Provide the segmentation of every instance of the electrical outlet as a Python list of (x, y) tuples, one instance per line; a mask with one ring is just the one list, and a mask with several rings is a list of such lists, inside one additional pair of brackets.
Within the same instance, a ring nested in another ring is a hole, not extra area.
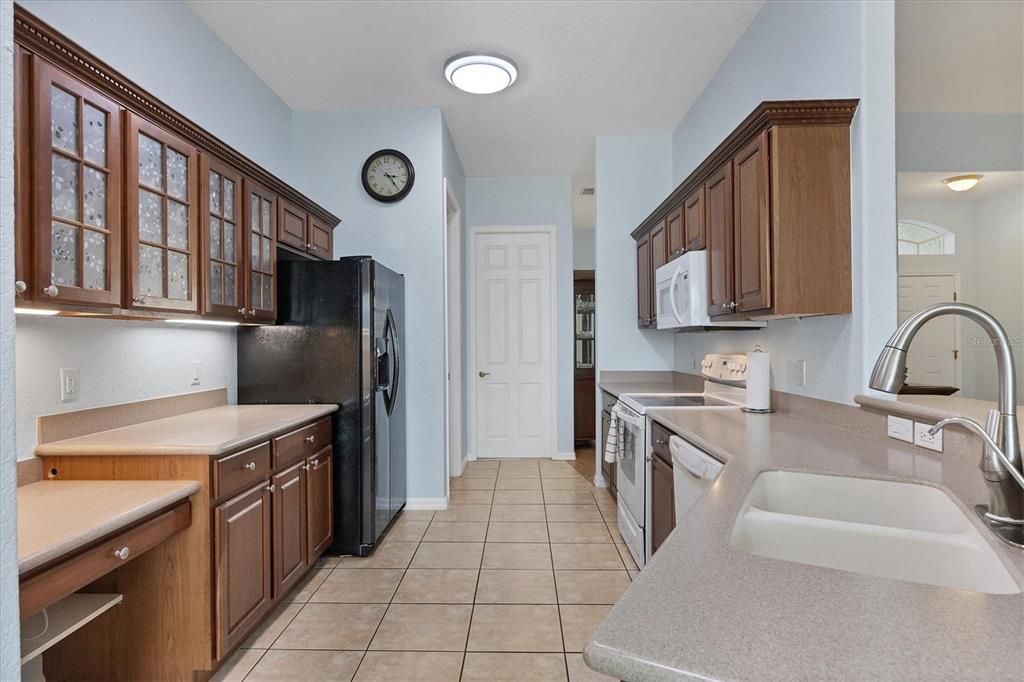
[(914, 444), (918, 446), (938, 452), (942, 452), (943, 448), (942, 441), (942, 432), (941, 430), (930, 436), (928, 432), (932, 424), (914, 422)]
[(889, 437), (910, 443), (914, 443), (914, 424), (912, 420), (895, 416), (889, 415), (887, 421), (887, 433)]
[(190, 385), (197, 386), (201, 384), (201, 362), (197, 360), (191, 362)]
[(805, 360), (792, 360), (787, 362), (787, 372), (791, 383), (797, 386), (807, 386), (807, 369)]
[(696, 354), (691, 352), (690, 355), (690, 369), (696, 370), (698, 367), (697, 358)]
[(60, 398), (61, 402), (68, 402), (77, 400), (79, 393), (79, 370), (76, 368), (63, 368), (59, 370), (60, 382)]

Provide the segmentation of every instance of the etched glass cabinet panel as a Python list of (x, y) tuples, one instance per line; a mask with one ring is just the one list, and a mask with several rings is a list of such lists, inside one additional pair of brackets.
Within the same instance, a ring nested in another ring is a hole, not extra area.
[(186, 311), (198, 311), (197, 261), (199, 253), (197, 215), (198, 204), (197, 177), (198, 153), (191, 145), (135, 114), (128, 113), (128, 184), (127, 189), (128, 261), (130, 265), (131, 297), (130, 307)]
[(33, 80), (31, 125), (34, 166), (31, 182), (32, 196), (33, 288), (28, 297), (36, 300), (91, 305), (116, 306), (120, 301), (121, 167), (121, 107), (76, 79), (37, 57), (32, 57)]
[(201, 201), (201, 232), (204, 290), (203, 313), (219, 317), (244, 318), (245, 314), (243, 261), (244, 254), (239, 245), (241, 241), (242, 219), (241, 212), (242, 176), (230, 166), (207, 154), (202, 154), (200, 161)]
[(248, 261), (248, 278), (246, 292), (247, 309), (246, 316), (251, 319), (271, 322), (276, 316), (276, 234), (277, 198), (272, 192), (252, 181), (245, 179), (245, 218)]

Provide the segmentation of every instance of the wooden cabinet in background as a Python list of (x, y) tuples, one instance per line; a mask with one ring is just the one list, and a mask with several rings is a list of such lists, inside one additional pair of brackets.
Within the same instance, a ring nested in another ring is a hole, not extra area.
[[(684, 247), (686, 251), (708, 249), (708, 314), (717, 321), (754, 320), (849, 313), (852, 309), (850, 180), (850, 124), (858, 105), (858, 100), (803, 100), (761, 103), (632, 233), (639, 251), (647, 254), (654, 269), (658, 266), (654, 237), (667, 221), (672, 227), (682, 214)], [(651, 302), (651, 274), (639, 271), (637, 283), (640, 302)], [(637, 325), (644, 327), (652, 325), (642, 306)], [(673, 228), (669, 228), (670, 252), (674, 253)]]
[(31, 249), (31, 258), (22, 258), (23, 268), (32, 272), (19, 273), (18, 295), (25, 299), (65, 304), (118, 305), (121, 295), (122, 187), (121, 106), (43, 60), (20, 53), (19, 74), (28, 74), (25, 63), (31, 59), (33, 86), (30, 97), (26, 97), (27, 83), (19, 83), (21, 101), (32, 105), (19, 107), (18, 133), (24, 139), (18, 148), (24, 158), (18, 158), (18, 194), (27, 201), (19, 201), (18, 210), (30, 212), (19, 239), (18, 249)]
[(310, 565), (330, 544), (333, 538), (332, 526), (333, 508), (332, 449), (329, 445), (306, 460), (307, 504), (307, 564)]
[(243, 318), (245, 311), (244, 287), (247, 275), (242, 226), (242, 176), (230, 166), (204, 153), (200, 158), (200, 244), (203, 265), (201, 281), (203, 282), (202, 311), (207, 314), (236, 319)]
[(674, 258), (682, 254), (686, 249), (686, 238), (684, 222), (683, 207), (680, 205), (671, 210), (666, 219), (667, 223), (669, 246), (669, 259)]
[(297, 206), (283, 199), (279, 201), (277, 236), (279, 243), (295, 250), (317, 258), (328, 259), (332, 256), (333, 238), (333, 228)]
[(744, 313), (768, 309), (771, 305), (771, 253), (769, 241), (768, 134), (766, 130), (745, 146), (733, 159), (734, 176), (733, 203), (734, 258), (735, 278), (735, 312)]
[(126, 242), (130, 301), (129, 308), (198, 312), (197, 260), (199, 255), (198, 234), (198, 198), (197, 185), (198, 153), (192, 145), (130, 111), (127, 115), (127, 224)]
[(705, 249), (705, 187), (702, 185), (694, 189), (691, 194), (684, 199), (682, 211), (685, 235), (685, 251)]
[(652, 426), (651, 493), (651, 542), (652, 554), (657, 550), (675, 527), (674, 490), (674, 477), (669, 442), (670, 433), (654, 422)]
[(595, 274), (594, 270), (575, 270), (573, 291), (574, 331), (574, 441), (579, 442), (591, 442), (596, 440), (596, 375), (595, 370), (596, 348), (596, 323)]
[(269, 610), (272, 604), (272, 520), (270, 487), (265, 481), (214, 510), (214, 553), (216, 564), (215, 627), (216, 647), (219, 656), (225, 654), (242, 641)]
[(304, 461), (272, 477), (271, 484), (273, 519), (273, 595), (275, 599), (283, 595), (301, 579), (308, 564), (309, 557), (307, 549), (307, 484), (306, 465)]
[(637, 294), (638, 307), (637, 318), (639, 327), (650, 327), (654, 321), (653, 310), (653, 290), (651, 244), (650, 233), (645, 233), (636, 242)]
[(308, 220), (308, 237), (309, 241), (307, 252), (315, 257), (329, 260), (333, 258), (333, 226), (332, 226), (310, 214)]
[(244, 181), (243, 217), (246, 237), (245, 241), (249, 265), (248, 270), (249, 274), (245, 287), (245, 315), (247, 319), (259, 321), (274, 321), (276, 317), (276, 282), (277, 196), (269, 190), (246, 177)]
[(709, 290), (709, 308), (711, 316), (720, 311), (725, 312), (731, 310), (730, 303), (735, 300), (735, 291), (733, 253), (733, 212), (732, 161), (729, 160), (710, 176), (704, 185), (708, 264)]

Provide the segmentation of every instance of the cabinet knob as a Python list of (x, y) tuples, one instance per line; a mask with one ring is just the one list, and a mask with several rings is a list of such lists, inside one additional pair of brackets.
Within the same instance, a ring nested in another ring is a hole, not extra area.
[(310, 243), (308, 243), (305, 245), (307, 250), (309, 250), (313, 249), (313, 245)]
[(253, 461), (251, 461), (243, 465), (243, 468), (249, 471), (255, 471), (256, 467), (256, 463)]
[(305, 442), (311, 444), (315, 443), (315, 435), (309, 435), (304, 438)]
[(733, 301), (728, 304), (728, 308), (731, 312), (737, 308), (737, 303)]
[(129, 559), (130, 551), (128, 545), (113, 551), (114, 556), (123, 561)]
[(275, 485), (271, 483), (264, 489), (270, 493), (274, 493), (276, 489)]
[(245, 307), (239, 307), (237, 311), (240, 315), (244, 316), (248, 313)]
[(59, 293), (59, 288), (52, 284), (42, 289), (42, 291), (46, 296), (51, 297), (56, 297)]
[(666, 445), (667, 441), (663, 439), (656, 439), (655, 441), (655, 445)]
[(133, 303), (141, 305), (146, 303), (147, 297), (145, 296), (137, 296), (132, 299)]
[(254, 308), (250, 308), (248, 312), (248, 313), (250, 316), (254, 316), (256, 314), (257, 310)]
[(15, 291), (17, 295), (21, 295), (27, 291), (27, 283), (21, 280), (17, 280), (15, 283)]
[(316, 467), (319, 465), (319, 459), (313, 459), (310, 464), (311, 464), (311, 466), (315, 468)]

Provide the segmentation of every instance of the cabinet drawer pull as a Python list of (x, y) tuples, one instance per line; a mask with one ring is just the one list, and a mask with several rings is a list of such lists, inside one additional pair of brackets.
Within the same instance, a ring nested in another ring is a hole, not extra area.
[(251, 461), (242, 466), (244, 467), (243, 468), (249, 471), (255, 471), (256, 467), (256, 463), (253, 461)]
[(27, 290), (27, 282), (20, 280), (15, 281), (15, 291), (17, 295), (24, 294)]
[(45, 295), (49, 297), (55, 297), (59, 295), (59, 288), (56, 286), (51, 284), (42, 290)]
[(659, 438), (655, 440), (655, 445), (666, 445), (667, 441)]
[(319, 459), (315, 459), (311, 461), (310, 466), (314, 468), (318, 466), (319, 466)]
[(264, 489), (270, 493), (274, 493), (276, 489), (275, 485), (271, 483)]
[(237, 311), (239, 315), (245, 316), (247, 315), (247, 311), (245, 307), (239, 307)]
[(311, 444), (315, 443), (315, 435), (309, 435), (304, 438), (305, 442)]
[(128, 545), (113, 551), (114, 556), (123, 561), (129, 559), (130, 551)]

